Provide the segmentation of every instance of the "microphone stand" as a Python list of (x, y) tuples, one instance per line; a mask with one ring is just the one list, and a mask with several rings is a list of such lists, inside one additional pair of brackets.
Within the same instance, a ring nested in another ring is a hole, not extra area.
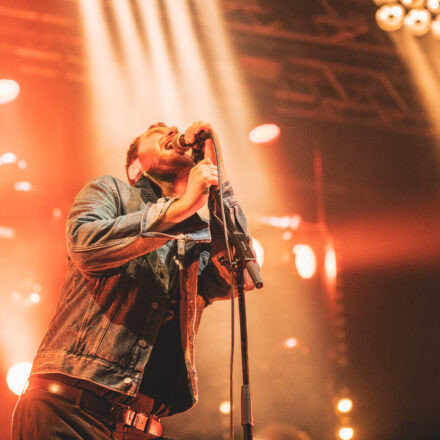
[[(241, 423), (243, 428), (244, 440), (253, 440), (253, 414), (252, 407), (251, 388), (249, 378), (249, 368), (248, 345), (246, 312), (244, 288), (245, 280), (245, 270), (246, 268), (256, 288), (263, 288), (263, 281), (251, 247), (247, 236), (240, 227), (233, 222), (230, 209), (223, 201), (223, 197), (219, 189), (215, 189), (211, 187), (210, 192), (222, 214), (223, 220), (226, 224), (224, 225), (227, 232), (225, 239), (231, 243), (234, 249), (234, 256), (231, 263), (223, 257), (219, 257), (220, 263), (229, 269), (231, 273), (235, 273), (235, 281), (238, 293), (240, 324), (241, 345), (242, 373), (243, 382), (241, 396)], [(193, 149), (193, 157), (195, 164), (204, 158), (203, 148), (205, 140), (211, 138), (214, 144), (218, 164), (219, 162), (219, 154), (217, 145), (215, 139), (207, 132), (200, 132), (197, 137), (195, 143), (197, 147)], [(221, 187), (221, 180), (218, 185)]]
[[(241, 396), (241, 423), (243, 428), (244, 440), (253, 440), (253, 414), (252, 407), (251, 388), (249, 378), (249, 369), (248, 346), (245, 298), (244, 290), (245, 278), (244, 271), (246, 268), (256, 288), (263, 288), (263, 282), (251, 248), (246, 234), (238, 228), (232, 220), (229, 207), (223, 202), (228, 237), (233, 246), (235, 251), (232, 265), (222, 257), (218, 257), (221, 264), (229, 268), (234, 274), (238, 292), (241, 344), (242, 372), (243, 382)], [(221, 199), (219, 190), (210, 188), (211, 194), (214, 198), (218, 206), (221, 207)]]

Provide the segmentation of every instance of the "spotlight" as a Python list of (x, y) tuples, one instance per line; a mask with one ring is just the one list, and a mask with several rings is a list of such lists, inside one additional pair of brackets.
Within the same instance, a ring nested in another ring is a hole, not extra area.
[(326, 274), (328, 278), (335, 278), (337, 274), (336, 256), (335, 251), (333, 248), (329, 247), (328, 248), (325, 255), (325, 264), (324, 262)]
[(427, 0), (427, 1), (426, 5), (430, 12), (434, 14), (436, 14), (440, 13), (440, 0)]
[(432, 34), (436, 39), (440, 39), (440, 15), (438, 16), (437, 16), (435, 20), (432, 21), (431, 26), (431, 30)]
[(298, 244), (293, 247), (293, 252), (295, 256), (295, 263), (298, 273), (302, 278), (306, 279), (310, 279), (315, 275), (316, 271), (316, 258), (315, 254), (313, 250), (309, 245), (303, 244)]
[(223, 414), (229, 414), (231, 410), (230, 406), (230, 402), (228, 401), (223, 401), (219, 406), (219, 411)]
[(411, 9), (408, 13), (404, 19), (405, 28), (409, 30), (413, 34), (419, 36), (426, 34), (429, 31), (432, 18), (428, 10), (424, 9)]
[(423, 7), (425, 4), (425, 0), (400, 0), (403, 5), (407, 8), (410, 9), (419, 8), (423, 8)]
[(274, 124), (263, 124), (254, 128), (249, 134), (249, 139), (254, 143), (266, 143), (274, 140), (278, 138), (280, 134), (280, 129), (278, 125)]
[(0, 238), (11, 239), (13, 239), (15, 236), (15, 230), (7, 226), (0, 226)]
[(341, 440), (350, 440), (352, 439), (354, 435), (354, 431), (353, 428), (349, 427), (343, 427), (339, 429), (338, 435)]
[(260, 268), (263, 266), (264, 260), (264, 249), (260, 242), (257, 239), (253, 238), (252, 241), (252, 246), (256, 254), (257, 263), (259, 264)]
[(40, 302), (40, 298), (41, 299), (39, 294), (35, 292), (34, 292), (30, 294), (29, 297), (30, 302), (36, 304)]
[(17, 161), (17, 157), (14, 153), (10, 152), (7, 153), (4, 153), (0, 158), (1, 162), (5, 164), (11, 164)]
[(20, 91), (20, 86), (16, 81), (9, 79), (0, 79), (0, 104), (4, 104), (12, 101), (17, 98)]
[(395, 31), (400, 29), (403, 25), (404, 18), (405, 14), (405, 10), (401, 5), (395, 4), (389, 5), (384, 5), (380, 7), (377, 11), (375, 16), (378, 26), (382, 29), (386, 31)]
[(298, 340), (295, 338), (292, 337), (285, 340), (284, 345), (287, 348), (293, 348), (297, 347), (298, 343)]
[(14, 185), (14, 189), (17, 191), (22, 191), (27, 192), (25, 191), (30, 191), (32, 187), (31, 183), (26, 181), (19, 181), (21, 182), (16, 182)]
[(9, 388), (14, 394), (19, 395), (24, 391), (31, 369), (32, 365), (30, 362), (21, 362), (12, 366), (9, 370), (7, 374), (7, 383)]
[(337, 406), (338, 411), (342, 413), (347, 413), (351, 411), (353, 406), (352, 400), (348, 398), (343, 398), (338, 401)]

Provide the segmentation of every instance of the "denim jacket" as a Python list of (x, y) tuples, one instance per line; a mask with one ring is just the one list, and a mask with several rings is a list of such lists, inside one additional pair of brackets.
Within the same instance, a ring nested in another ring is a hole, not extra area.
[[(34, 361), (31, 374), (58, 373), (85, 380), (133, 398), (137, 395), (144, 371), (166, 310), (167, 296), (162, 281), (167, 274), (158, 257), (162, 247), (170, 240), (177, 240), (180, 287), (180, 317), (181, 341), (186, 367), (187, 385), (194, 405), (197, 401), (197, 380), (194, 357), (194, 339), (204, 307), (214, 300), (230, 297), (230, 274), (218, 261), (218, 256), (225, 254), (224, 240), (219, 222), (212, 215), (209, 224), (196, 214), (165, 232), (151, 232), (152, 225), (160, 219), (174, 200), (162, 196), (160, 189), (143, 175), (134, 187), (111, 176), (103, 175), (87, 183), (76, 197), (66, 225), (68, 260), (67, 274), (54, 317), (41, 343)], [(235, 221), (246, 231), (246, 221), (230, 185), (225, 183), (225, 202), (230, 208)], [(246, 290), (252, 284), (247, 279)], [(211, 199), (211, 212), (215, 208)]]

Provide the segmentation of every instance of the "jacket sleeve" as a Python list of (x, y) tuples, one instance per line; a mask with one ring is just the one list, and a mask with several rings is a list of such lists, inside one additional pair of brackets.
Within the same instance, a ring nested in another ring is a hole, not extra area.
[(120, 266), (133, 259), (149, 252), (161, 246), (171, 238), (176, 238), (163, 233), (149, 232), (149, 230), (154, 223), (161, 219), (175, 199), (160, 198), (154, 203), (147, 203), (143, 209), (121, 215), (121, 196), (115, 179), (110, 176), (101, 176), (87, 183), (76, 197), (66, 223), (66, 235), (68, 251), (73, 262), (81, 271), (91, 274)]
[[(213, 300), (230, 298), (232, 291), (232, 284), (231, 275), (228, 269), (222, 265), (218, 260), (221, 256), (228, 260), (227, 251), (224, 238), (223, 225), (219, 220), (221, 217), (221, 212), (215, 206), (215, 202), (211, 195), (209, 202), (211, 215), (210, 222), (211, 242), (207, 250), (202, 251), (200, 265), (199, 276), (198, 293), (203, 296), (206, 302), (210, 304)], [(230, 214), (235, 224), (239, 226), (249, 239), (251, 240), (247, 230), (247, 221), (229, 182), (225, 182), (223, 195), (225, 204), (230, 208)], [(245, 270), (245, 290), (252, 290), (254, 285), (246, 269)], [(231, 247), (232, 257), (234, 251)]]

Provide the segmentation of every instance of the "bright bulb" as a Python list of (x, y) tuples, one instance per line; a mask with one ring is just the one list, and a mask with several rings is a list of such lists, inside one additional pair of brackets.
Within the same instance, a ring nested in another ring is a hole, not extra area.
[(378, 26), (382, 29), (386, 31), (395, 31), (401, 28), (403, 24), (405, 13), (404, 8), (400, 5), (395, 4), (393, 5), (384, 5), (380, 7), (377, 11), (375, 16)]
[(350, 440), (352, 439), (354, 435), (354, 431), (353, 428), (347, 427), (343, 427), (339, 430), (338, 434), (340, 439), (343, 440)]
[(316, 271), (316, 257), (314, 252), (312, 248), (308, 245), (302, 244), (298, 244), (293, 247), (293, 252), (295, 256), (295, 263), (298, 273), (302, 278), (306, 279), (310, 279), (315, 275)]
[(404, 19), (405, 28), (409, 30), (413, 34), (419, 36), (426, 34), (430, 30), (430, 26), (432, 19), (431, 14), (425, 9), (411, 9), (408, 13)]
[(403, 5), (407, 8), (410, 9), (417, 8), (421, 8), (424, 6), (425, 2), (425, 0), (400, 0)]
[(30, 191), (32, 187), (31, 183), (26, 181), (19, 181), (21, 182), (16, 182), (14, 185), (14, 189), (17, 191)]
[(427, 0), (427, 1), (426, 5), (430, 12), (434, 14), (436, 14), (440, 13), (440, 0)]
[(230, 402), (228, 401), (223, 401), (219, 406), (219, 411), (223, 414), (229, 414), (231, 409), (230, 406)]
[(298, 344), (298, 343), (297, 339), (292, 337), (287, 339), (284, 344), (286, 348), (295, 348)]
[(31, 370), (32, 364), (29, 362), (23, 362), (13, 365), (8, 371), (6, 380), (9, 388), (14, 394), (19, 395), (24, 391)]
[(5, 164), (9, 164), (13, 163), (17, 160), (17, 156), (13, 153), (11, 152), (7, 152), (9, 153), (4, 153), (1, 157), (1, 161)]
[(338, 401), (337, 407), (338, 411), (342, 413), (346, 413), (350, 412), (353, 406), (352, 400), (348, 398), (343, 398)]
[(249, 139), (254, 143), (266, 143), (274, 140), (278, 138), (280, 134), (280, 129), (278, 125), (274, 124), (263, 124), (254, 128), (249, 134)]
[(20, 91), (20, 86), (16, 81), (9, 79), (0, 79), (0, 104), (4, 104), (12, 101), (17, 98)]

